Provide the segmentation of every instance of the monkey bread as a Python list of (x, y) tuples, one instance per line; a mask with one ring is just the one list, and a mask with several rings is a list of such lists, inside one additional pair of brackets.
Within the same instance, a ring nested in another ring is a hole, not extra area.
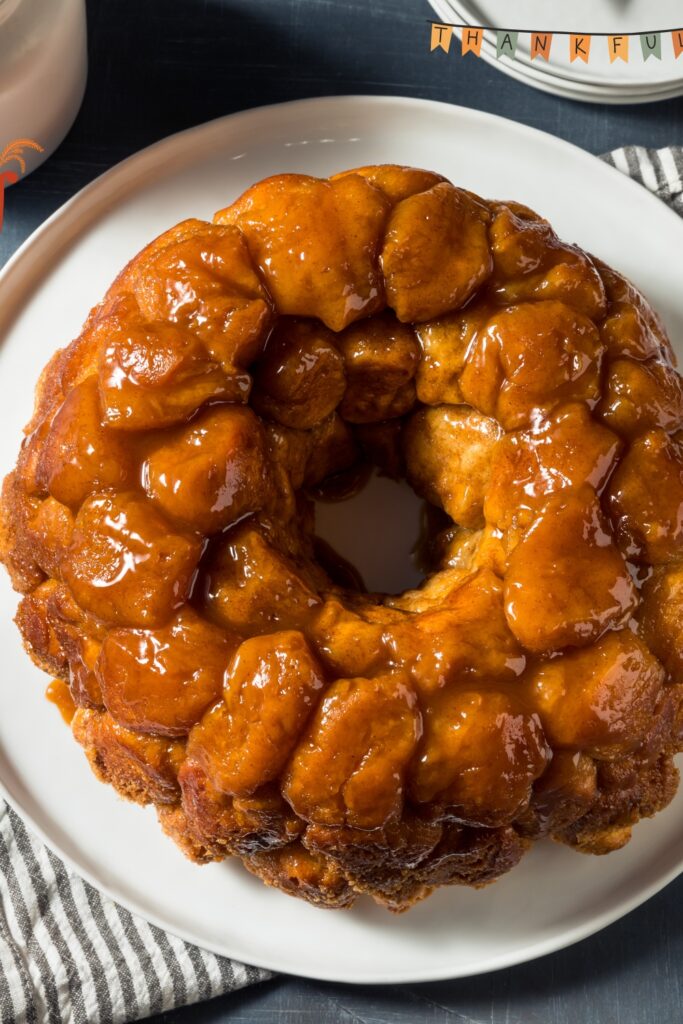
[[(54, 356), (38, 381), (36, 406), (15, 469), (5, 480), (0, 545), (21, 602), (16, 619), (28, 652), (46, 672), (96, 775), (129, 799), (155, 806), (163, 829), (198, 863), (235, 856), (264, 881), (323, 907), (346, 907), (364, 893), (394, 911), (404, 910), (442, 884), (483, 885), (511, 869), (534, 842), (547, 836), (586, 853), (608, 853), (627, 842), (634, 824), (667, 805), (677, 786), (683, 675), (683, 388), (663, 326), (643, 297), (620, 275), (555, 234), (546, 220), (516, 202), (486, 201), (429, 171), (389, 165), (359, 168), (325, 179), (285, 173), (259, 182), (209, 222), (188, 219), (157, 238), (124, 268), (75, 341)], [(316, 540), (314, 498), (369, 466), (410, 484), (429, 510), (429, 564), (421, 587), (401, 594), (370, 593)]]

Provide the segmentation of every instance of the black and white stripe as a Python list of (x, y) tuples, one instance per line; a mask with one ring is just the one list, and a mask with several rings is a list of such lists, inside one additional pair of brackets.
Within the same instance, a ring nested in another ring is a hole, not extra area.
[(20, 818), (6, 805), (0, 802), (0, 1024), (124, 1024), (179, 1006), (211, 998), (269, 977), (268, 972), (223, 958), (184, 942), (121, 908), (68, 870), (57, 857), (30, 835)]
[(683, 217), (683, 147), (676, 146), (659, 149), (653, 149), (640, 146), (627, 146), (605, 155), (603, 159), (619, 170), (638, 181), (675, 209)]
[[(220, 957), (182, 941), (126, 911), (66, 869), (60, 860), (29, 834), (21, 819), (0, 801), (0, 1024), (125, 1024), (169, 1009), (211, 998), (269, 977), (268, 972)], [(606, 155), (602, 158), (647, 187), (683, 216), (683, 146), (656, 150), (631, 145)]]

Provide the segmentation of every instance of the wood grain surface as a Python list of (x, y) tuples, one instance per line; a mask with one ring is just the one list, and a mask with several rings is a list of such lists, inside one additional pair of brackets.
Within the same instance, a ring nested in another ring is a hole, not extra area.
[[(267, 103), (309, 96), (354, 93), (409, 95), (454, 102), (507, 116), (564, 137), (597, 154), (628, 142), (656, 146), (683, 142), (683, 99), (642, 107), (587, 106), (548, 96), (507, 78), (480, 60), (428, 53), (427, 22), (431, 12), (425, 0), (376, 0), (372, 3), (302, 0), (89, 0), (90, 76), (85, 101), (71, 133), (48, 163), (7, 194), (4, 227), (0, 237), (0, 266), (33, 229), (81, 187), (125, 156), (175, 131), (233, 111)], [(352, 987), (283, 977), (206, 1004), (156, 1017), (157, 1024), (270, 1024), (275, 1021), (290, 1024), (393, 1024), (399, 1022), (478, 1024), (679, 1024), (683, 1019), (683, 883), (682, 878), (625, 919), (576, 946), (521, 967), (461, 981), (432, 984)]]

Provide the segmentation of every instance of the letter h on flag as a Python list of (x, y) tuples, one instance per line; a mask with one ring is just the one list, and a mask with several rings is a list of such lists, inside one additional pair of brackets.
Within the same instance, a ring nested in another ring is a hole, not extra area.
[(461, 47), (463, 56), (468, 53), (473, 53), (477, 56), (480, 56), (483, 39), (483, 30), (480, 28), (463, 28), (461, 32)]

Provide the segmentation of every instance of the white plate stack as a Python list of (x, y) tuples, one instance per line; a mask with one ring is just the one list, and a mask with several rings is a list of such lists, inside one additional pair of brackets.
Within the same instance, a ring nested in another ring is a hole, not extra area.
[[(486, 28), (479, 56), (512, 77), (541, 90), (575, 100), (616, 104), (642, 103), (671, 98), (683, 94), (683, 53), (676, 59), (672, 31), (683, 31), (683, 3), (679, 0), (580, 0), (564, 5), (551, 5), (543, 0), (516, 0), (513, 6), (508, 0), (429, 0), (439, 23)], [(553, 34), (549, 60), (531, 58), (531, 36), (533, 32)], [(591, 36), (589, 61), (570, 60), (571, 34)], [(497, 56), (497, 31), (518, 32), (515, 56)], [(622, 36), (627, 40), (616, 44), (621, 53), (628, 46), (628, 61), (610, 58), (610, 36)], [(641, 35), (647, 35), (649, 48), (656, 49), (658, 35), (662, 55), (644, 58)], [(455, 28), (450, 50), (460, 46), (460, 28)]]

